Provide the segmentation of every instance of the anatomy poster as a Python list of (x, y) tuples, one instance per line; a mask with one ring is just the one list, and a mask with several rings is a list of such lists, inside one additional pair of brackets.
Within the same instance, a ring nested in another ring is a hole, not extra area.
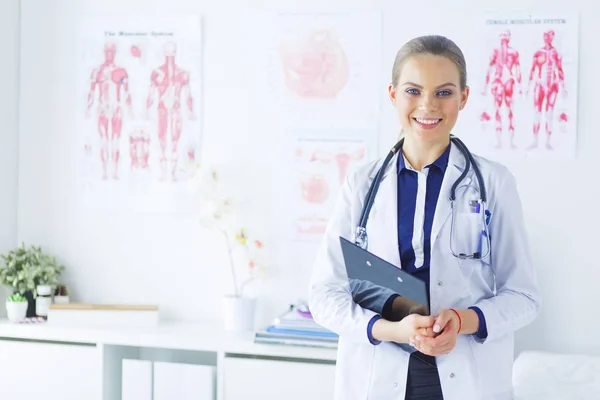
[(567, 159), (575, 156), (577, 132), (578, 44), (578, 15), (528, 15), (487, 15), (481, 22), (484, 40), (480, 43), (477, 61), (470, 60), (476, 71), (469, 76), (471, 91), (469, 108), (475, 112), (480, 128), (468, 130), (477, 134), (468, 138), (469, 143), (481, 153), (495, 158), (512, 157), (538, 159)]
[(112, 18), (87, 19), (80, 24), (77, 54), (77, 75), (73, 77), (77, 95), (77, 120), (78, 124), (76, 144), (79, 203), (86, 207), (116, 211), (121, 210), (159, 212), (182, 210), (183, 202), (190, 202), (189, 180), (196, 170), (199, 161), (201, 133), (201, 61), (202, 47), (200, 19), (195, 17), (171, 18), (142, 18), (116, 19)]
[(272, 116), (288, 127), (320, 128), (324, 126), (335, 128), (372, 127), (378, 119), (380, 91), (381, 55), (381, 15), (376, 13), (334, 14), (260, 14), (256, 22), (256, 28), (253, 34), (253, 58), (254, 76), (261, 77), (255, 81), (254, 96), (259, 96), (273, 111)]
[(293, 206), (289, 208), (293, 214), (293, 240), (318, 240), (325, 231), (327, 224), (332, 213), (338, 192), (341, 188), (349, 169), (367, 161), (369, 150), (369, 145), (365, 140), (357, 139), (322, 139), (298, 138), (295, 143), (293, 158), (294, 167), (292, 169), (294, 175), (291, 180), (293, 186), (292, 191), (294, 197)]

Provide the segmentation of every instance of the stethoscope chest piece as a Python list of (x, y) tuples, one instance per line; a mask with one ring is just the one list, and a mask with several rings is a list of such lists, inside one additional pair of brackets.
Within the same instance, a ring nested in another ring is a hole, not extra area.
[(361, 226), (356, 227), (355, 238), (355, 244), (356, 244), (363, 249), (367, 250), (368, 244), (368, 238), (366, 230), (366, 228)]

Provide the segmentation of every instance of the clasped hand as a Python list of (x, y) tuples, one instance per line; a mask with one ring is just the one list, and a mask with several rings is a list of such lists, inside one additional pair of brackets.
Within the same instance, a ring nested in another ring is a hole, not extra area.
[(454, 312), (450, 310), (442, 310), (436, 317), (413, 314), (407, 316), (399, 323), (406, 324), (408, 341), (411, 345), (424, 354), (432, 356), (438, 356), (448, 354), (456, 345), (459, 326), (458, 318)]

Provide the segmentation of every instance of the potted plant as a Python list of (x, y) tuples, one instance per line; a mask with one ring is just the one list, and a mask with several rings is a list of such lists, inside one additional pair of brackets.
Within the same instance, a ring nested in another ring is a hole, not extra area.
[(55, 290), (54, 295), (54, 303), (59, 304), (69, 303), (70, 300), (69, 295), (67, 288), (67, 286), (63, 284), (59, 284)]
[(25, 297), (18, 293), (14, 293), (7, 298), (6, 303), (7, 316), (9, 320), (13, 322), (17, 322), (21, 321), (26, 318), (27, 311), (28, 307), (28, 301)]
[[(228, 250), (230, 254), (230, 266), (234, 292), (223, 297), (222, 304), (225, 329), (235, 331), (250, 331), (254, 329), (254, 322), (256, 311), (256, 299), (248, 295), (246, 291), (250, 283), (264, 276), (266, 272), (264, 257), (264, 241), (250, 237), (244, 228), (239, 228), (234, 234), (235, 246), (228, 246)], [(228, 236), (225, 240), (229, 241)], [(236, 257), (232, 255), (236, 253)]]
[(246, 291), (250, 283), (264, 276), (266, 271), (264, 259), (264, 241), (249, 235), (247, 230), (243, 228), (238, 216), (234, 211), (235, 201), (227, 194), (223, 184), (222, 173), (213, 168), (200, 168), (194, 180), (196, 184), (200, 189), (201, 197), (200, 225), (221, 233), (227, 249), (229, 271), (231, 279), (232, 293), (223, 296), (222, 302), (224, 325), (227, 330), (244, 331), (253, 330), (256, 303), (256, 299), (247, 295)]
[(36, 315), (35, 310), (36, 305), (35, 301), (37, 294), (39, 285), (46, 294), (48, 286), (53, 290), (57, 286), (64, 267), (58, 263), (55, 257), (47, 254), (42, 250), (41, 246), (26, 246), (23, 242), (19, 247), (12, 249), (8, 253), (0, 255), (0, 284), (11, 287), (14, 293), (18, 293), (25, 297), (28, 301), (27, 317), (33, 317)]

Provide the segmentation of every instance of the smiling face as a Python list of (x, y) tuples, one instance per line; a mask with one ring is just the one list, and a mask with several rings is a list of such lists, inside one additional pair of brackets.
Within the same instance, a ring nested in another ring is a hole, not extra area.
[(455, 63), (447, 57), (425, 54), (417, 54), (409, 57), (403, 64), (397, 81), (389, 85), (389, 96), (396, 110), (402, 127), (407, 136), (417, 141), (435, 143), (448, 142), (450, 133), (456, 122), (459, 110), (465, 105), (469, 92), (468, 87), (461, 88), (459, 70)]

